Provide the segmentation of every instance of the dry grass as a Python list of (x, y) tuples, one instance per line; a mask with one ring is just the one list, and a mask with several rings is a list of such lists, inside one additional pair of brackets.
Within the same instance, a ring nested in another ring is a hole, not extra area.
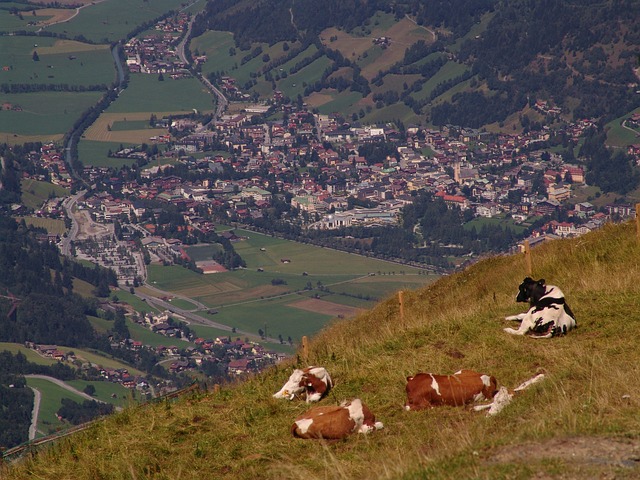
[[(423, 289), (405, 293), (403, 318), (395, 295), (354, 319), (334, 323), (311, 341), (309, 362), (326, 366), (337, 383), (324, 405), (353, 397), (361, 397), (386, 427), (381, 431), (335, 443), (295, 440), (288, 432), (293, 419), (308, 408), (305, 404), (276, 400), (271, 397), (288, 376), (291, 365), (279, 366), (236, 386), (225, 386), (219, 394), (203, 393), (171, 403), (131, 408), (0, 473), (7, 479), (45, 478), (78, 479), (152, 478), (156, 479), (245, 478), (338, 479), (403, 478), (638, 478), (635, 459), (640, 448), (640, 354), (636, 345), (640, 330), (640, 247), (633, 223), (608, 227), (578, 239), (555, 241), (533, 249), (533, 276), (561, 286), (578, 320), (579, 328), (564, 337), (541, 341), (504, 334), (505, 316), (524, 310), (514, 300), (518, 284), (526, 274), (523, 256), (500, 256), (488, 259), (458, 274), (447, 276)], [(495, 375), (500, 384), (513, 387), (544, 369), (547, 378), (522, 394), (498, 416), (490, 418), (468, 409), (444, 408), (420, 412), (403, 411), (405, 376), (421, 371), (448, 373), (467, 367)]]

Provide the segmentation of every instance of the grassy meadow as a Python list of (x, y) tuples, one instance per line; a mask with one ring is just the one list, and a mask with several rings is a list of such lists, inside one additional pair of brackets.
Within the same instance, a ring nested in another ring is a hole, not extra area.
[[(11, 36), (13, 37), (3, 37), (2, 43), (3, 47), (0, 51), (0, 64), (9, 67), (8, 71), (2, 71), (3, 83), (12, 84), (62, 84), (82, 86), (98, 85), (102, 84), (107, 85), (111, 84), (115, 78), (115, 68), (109, 45), (91, 45), (75, 41), (44, 37)], [(34, 61), (34, 52), (38, 54), (39, 61)]]
[(21, 202), (28, 207), (34, 209), (39, 209), (45, 201), (52, 197), (65, 197), (70, 195), (70, 192), (67, 188), (48, 182), (31, 179), (23, 179), (21, 182), (22, 197)]
[(38, 416), (37, 431), (37, 436), (43, 436), (48, 435), (57, 431), (66, 429), (72, 426), (67, 422), (58, 420), (56, 413), (61, 408), (61, 400), (65, 398), (81, 403), (86, 399), (48, 380), (39, 378), (31, 378), (27, 377), (27, 385), (40, 391), (41, 395), (41, 402)]
[(86, 8), (81, 9), (78, 14), (68, 21), (46, 27), (47, 31), (64, 34), (72, 38), (81, 35), (94, 42), (107, 43), (124, 38), (139, 25), (159, 17), (169, 10), (178, 10), (181, 6), (182, 2), (178, 0), (155, 0), (151, 2), (143, 0), (111, 0), (103, 2), (96, 2)]
[(131, 76), (128, 87), (120, 95), (117, 100), (109, 106), (106, 113), (125, 113), (148, 112), (146, 119), (152, 113), (170, 112), (177, 113), (192, 113), (194, 108), (204, 113), (213, 110), (214, 97), (196, 78), (187, 78), (175, 80), (166, 77), (164, 81), (159, 81), (156, 75), (137, 74)]
[(19, 110), (0, 110), (0, 140), (15, 144), (17, 136), (25, 136), (47, 138), (56, 135), (61, 136), (70, 129), (81, 114), (101, 99), (103, 92), (38, 92), (34, 93), (8, 94), (2, 94), (3, 101), (19, 108)]
[[(152, 468), (154, 478), (280, 478), (285, 474), (293, 478), (388, 479), (637, 478), (640, 470), (635, 459), (640, 443), (640, 381), (640, 360), (634, 339), (640, 334), (640, 321), (637, 315), (640, 247), (634, 222), (608, 226), (579, 238), (549, 242), (532, 249), (532, 272), (528, 272), (524, 255), (496, 256), (405, 294), (402, 310), (396, 297), (390, 297), (354, 318), (334, 322), (310, 340), (308, 358), (298, 357), (238, 384), (223, 386), (221, 391), (189, 395), (172, 404), (131, 408), (7, 468), (2, 473), (5, 480), (64, 477), (76, 479), (146, 477)], [(294, 439), (289, 431), (293, 420), (310, 406), (271, 398), (288, 377), (292, 365), (324, 365), (336, 383), (332, 394), (320, 403), (328, 406), (352, 397), (362, 398), (385, 428), (366, 436), (356, 434), (342, 441), (329, 442)], [(430, 410), (408, 412), (404, 409), (406, 376), (421, 371), (452, 373), (465, 367), (496, 376), (499, 385), (512, 388), (541, 372), (545, 379), (521, 393), (499, 414), (492, 418), (468, 408), (440, 407)], [(528, 273), (561, 287), (578, 320), (578, 328), (562, 337), (544, 340), (507, 335), (502, 329), (510, 324), (504, 317), (524, 310), (515, 300), (518, 285)]]

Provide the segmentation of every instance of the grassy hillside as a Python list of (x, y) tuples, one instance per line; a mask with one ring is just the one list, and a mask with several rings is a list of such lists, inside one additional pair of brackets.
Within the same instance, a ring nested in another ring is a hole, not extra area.
[[(306, 404), (272, 399), (271, 395), (283, 385), (292, 365), (282, 365), (237, 386), (224, 386), (219, 393), (202, 393), (170, 403), (130, 408), (0, 472), (5, 479), (47, 478), (102, 479), (128, 478), (183, 479), (210, 478), (447, 478), (638, 478), (637, 452), (640, 447), (640, 355), (635, 341), (640, 335), (640, 292), (640, 246), (633, 223), (608, 227), (577, 239), (551, 242), (533, 249), (533, 276), (561, 286), (580, 326), (565, 337), (548, 340), (514, 337), (503, 332), (505, 316), (523, 311), (523, 305), (515, 302), (517, 287), (526, 274), (523, 255), (491, 257), (459, 273), (447, 276), (426, 287), (404, 294), (404, 317), (395, 295), (354, 319), (334, 323), (311, 340), (309, 364), (325, 365), (335, 379), (334, 393), (320, 403), (327, 405), (351, 397), (360, 397), (386, 426), (382, 431), (333, 443), (293, 439), (288, 431), (295, 417), (308, 409)], [(543, 370), (547, 378), (523, 393), (498, 416), (490, 418), (468, 409), (447, 407), (419, 412), (403, 410), (405, 377), (421, 370), (447, 374), (468, 367), (494, 375), (502, 386), (513, 387)]]

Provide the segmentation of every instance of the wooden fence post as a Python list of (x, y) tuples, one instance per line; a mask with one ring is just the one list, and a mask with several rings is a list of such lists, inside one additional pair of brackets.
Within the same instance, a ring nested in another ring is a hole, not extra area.
[(401, 321), (404, 321), (404, 303), (403, 292), (401, 289), (398, 293), (398, 296), (400, 308), (400, 315)]
[(220, 391), (220, 385), (218, 384), (214, 384), (213, 389), (213, 393), (214, 395), (219, 393)]
[(309, 349), (308, 340), (307, 336), (303, 336), (302, 339), (302, 350), (303, 360), (308, 363), (309, 353)]
[(526, 266), (526, 275), (530, 277), (532, 274), (532, 263), (530, 245), (528, 240), (524, 240), (524, 250)]

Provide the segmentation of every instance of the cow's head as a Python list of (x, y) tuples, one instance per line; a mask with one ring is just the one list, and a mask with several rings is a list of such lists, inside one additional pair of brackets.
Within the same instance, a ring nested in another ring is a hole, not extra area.
[(516, 302), (528, 302), (532, 304), (536, 302), (544, 295), (546, 290), (545, 285), (545, 280), (541, 279), (536, 281), (529, 277), (526, 277), (520, 285), (519, 288), (519, 292), (516, 298)]
[(290, 400), (294, 399), (296, 395), (302, 394), (305, 390), (305, 375), (302, 369), (295, 369), (291, 375), (288, 380), (280, 390), (272, 396), (275, 398), (285, 398)]

